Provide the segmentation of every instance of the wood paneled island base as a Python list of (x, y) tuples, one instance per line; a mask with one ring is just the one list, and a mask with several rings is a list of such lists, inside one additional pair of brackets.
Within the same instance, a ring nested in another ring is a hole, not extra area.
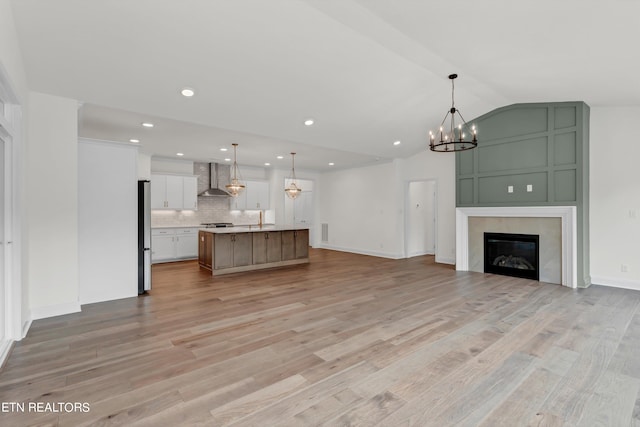
[(240, 227), (201, 229), (199, 233), (199, 263), (200, 267), (211, 270), (213, 276), (270, 268), (309, 263), (309, 230), (305, 228), (267, 226), (254, 228)]

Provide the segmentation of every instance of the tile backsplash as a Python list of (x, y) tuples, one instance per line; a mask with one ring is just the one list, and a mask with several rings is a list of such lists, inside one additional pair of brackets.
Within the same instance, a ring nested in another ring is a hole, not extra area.
[(257, 224), (259, 220), (259, 211), (231, 211), (229, 208), (229, 199), (222, 197), (198, 197), (198, 211), (182, 211), (168, 210), (164, 211), (154, 210), (151, 214), (151, 223), (152, 227), (181, 226), (196, 226), (202, 223), (217, 222), (228, 222), (238, 225)]

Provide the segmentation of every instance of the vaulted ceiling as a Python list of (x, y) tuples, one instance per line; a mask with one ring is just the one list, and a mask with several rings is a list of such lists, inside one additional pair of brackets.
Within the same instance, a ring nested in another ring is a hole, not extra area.
[[(301, 169), (326, 170), (330, 161), (343, 168), (412, 155), (426, 148), (428, 129), (437, 127), (451, 103), (449, 74), (456, 71), (456, 103), (467, 120), (504, 105), (521, 102), (584, 101), (591, 106), (640, 105), (640, 85), (636, 76), (640, 67), (640, 1), (636, 0), (487, 0), (483, 1), (373, 0), (194, 0), (169, 1), (143, 0), (12, 0), (12, 4), (30, 89), (82, 101), (79, 134), (86, 137), (119, 141), (140, 140), (141, 151), (156, 156), (175, 158), (177, 151), (194, 160), (221, 160), (229, 154), (219, 151), (236, 141), (240, 164), (287, 166), (289, 151), (297, 151), (296, 164)], [(179, 94), (183, 86), (195, 89), (196, 95), (188, 99)], [(142, 121), (153, 121), (154, 129), (140, 127)], [(314, 126), (303, 125), (306, 118), (314, 118)]]

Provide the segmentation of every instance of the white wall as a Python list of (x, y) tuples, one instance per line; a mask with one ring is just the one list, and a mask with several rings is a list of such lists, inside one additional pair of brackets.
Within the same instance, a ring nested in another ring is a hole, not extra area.
[(402, 161), (402, 178), (405, 182), (423, 180), (435, 180), (437, 199), (437, 228), (436, 261), (442, 263), (455, 264), (455, 155), (451, 153), (438, 153), (429, 151), (425, 146), (425, 150), (409, 158)]
[[(640, 157), (640, 145), (632, 136), (636, 132), (630, 131), (640, 119), (640, 107), (591, 107), (590, 150), (590, 263), (592, 283), (636, 289), (640, 289), (640, 253), (638, 246), (640, 239), (640, 173), (638, 173), (638, 161)], [(627, 272), (621, 271), (623, 265), (627, 266)]]
[(18, 41), (17, 34), (14, 23), (12, 10), (10, 0), (0, 0), (0, 63), (5, 69), (10, 78), (12, 84), (16, 90), (21, 104), (25, 105), (27, 101), (27, 82)]
[(328, 223), (328, 243), (321, 242), (321, 247), (391, 258), (402, 258), (402, 250), (397, 231), (399, 224), (399, 217), (402, 212), (401, 204), (402, 196), (397, 187), (396, 164), (392, 162), (377, 165), (323, 173), (316, 188), (317, 194), (316, 199), (319, 209), (316, 224)]
[(405, 188), (409, 181), (434, 180), (437, 190), (437, 229), (436, 262), (455, 264), (455, 155), (451, 153), (436, 153), (425, 150), (407, 159), (397, 159), (390, 163), (325, 173), (321, 174), (317, 186), (318, 193), (316, 223), (319, 227), (321, 223), (329, 223), (329, 241), (321, 247), (394, 258), (405, 258)]
[(138, 153), (138, 180), (151, 180), (151, 156), (143, 153)]
[(28, 144), (26, 156), (26, 178), (25, 193), (27, 214), (25, 238), (27, 249), (26, 261), (28, 273), (28, 283), (32, 317), (35, 319), (68, 313), (80, 310), (78, 295), (78, 212), (77, 113), (78, 103), (74, 100), (31, 92), (28, 104)]
[(80, 303), (85, 304), (137, 296), (137, 147), (125, 144), (80, 140), (78, 147), (78, 200), (79, 206), (78, 229)]
[(150, 168), (151, 172), (156, 173), (163, 173), (194, 176), (193, 161), (177, 159), (151, 158), (151, 163)]

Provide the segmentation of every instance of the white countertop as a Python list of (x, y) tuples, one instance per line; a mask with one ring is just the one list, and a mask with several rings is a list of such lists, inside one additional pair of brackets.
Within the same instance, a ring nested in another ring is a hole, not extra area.
[(253, 225), (251, 226), (240, 226), (217, 228), (200, 228), (200, 232), (201, 231), (209, 232), (215, 234), (243, 233), (251, 232), (274, 231), (306, 230), (308, 227), (301, 226), (283, 225), (263, 225), (261, 228), (257, 225)]
[(197, 224), (193, 225), (174, 225), (166, 226), (168, 225), (158, 226), (153, 226), (150, 228), (155, 229), (166, 229), (185, 228), (202, 228), (202, 224)]
[[(155, 229), (166, 229), (187, 228), (197, 228), (199, 229), (204, 228), (202, 224), (194, 224), (192, 225), (165, 225), (153, 226), (150, 228)], [(254, 228), (259, 226), (257, 224), (245, 225), (239, 224), (234, 226), (234, 228), (247, 228), (249, 227)], [(263, 224), (263, 227), (272, 226), (276, 226), (273, 224)]]

